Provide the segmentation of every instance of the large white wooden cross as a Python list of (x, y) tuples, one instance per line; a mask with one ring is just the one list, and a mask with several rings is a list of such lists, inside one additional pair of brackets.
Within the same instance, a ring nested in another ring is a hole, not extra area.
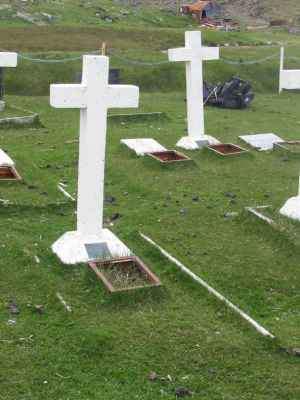
[[(0, 52), (0, 66), (1, 72), (0, 70), (1, 76), (1, 81), (3, 78), (3, 68), (12, 67), (17, 67), (18, 57), (17, 53), (11, 52)], [(3, 111), (5, 106), (5, 102), (0, 97), (0, 111)]]
[(103, 229), (104, 176), (107, 121), (107, 112), (109, 108), (138, 107), (139, 97), (139, 88), (131, 85), (112, 85), (108, 84), (109, 74), (109, 58), (104, 56), (94, 56), (88, 55), (83, 57), (83, 75), (81, 84), (51, 85), (50, 92), (50, 102), (53, 107), (60, 108), (80, 108), (80, 133), (79, 156), (78, 189), (77, 220), (77, 231), (64, 234), (51, 248), (65, 264), (73, 264), (86, 261), (107, 254), (112, 257), (127, 255), (129, 251), (123, 243), (107, 229)]
[(203, 47), (202, 44), (201, 31), (189, 31), (185, 33), (185, 48), (169, 49), (168, 54), (169, 60), (175, 62), (186, 62), (186, 81), (187, 103), (188, 137), (183, 137), (177, 144), (177, 146), (187, 149), (196, 149), (208, 143), (213, 144), (217, 143), (216, 139), (205, 135), (204, 124), (203, 86), (203, 60), (215, 60), (219, 59), (219, 47)]

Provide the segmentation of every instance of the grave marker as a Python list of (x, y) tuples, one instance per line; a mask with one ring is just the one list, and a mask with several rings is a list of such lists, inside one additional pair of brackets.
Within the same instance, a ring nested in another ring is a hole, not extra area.
[(169, 49), (168, 54), (169, 60), (173, 62), (186, 62), (186, 82), (187, 104), (188, 136), (181, 138), (177, 145), (179, 147), (190, 150), (198, 149), (207, 144), (218, 144), (219, 142), (214, 138), (205, 134), (204, 121), (203, 87), (203, 61), (210, 60), (215, 60), (219, 59), (219, 47), (202, 47), (201, 31), (189, 31), (185, 33), (185, 48)]
[(0, 111), (3, 111), (5, 107), (5, 103), (3, 99), (4, 97), (4, 68), (11, 67), (16, 67), (17, 65), (18, 57), (17, 53), (9, 52), (0, 52)]
[(77, 230), (66, 233), (53, 244), (52, 248), (63, 263), (74, 264), (91, 260), (91, 244), (93, 248), (93, 258), (116, 258), (131, 255), (130, 250), (111, 232), (107, 229), (103, 229), (104, 172), (105, 166), (105, 156), (107, 121), (107, 112), (109, 108), (119, 108), (138, 107), (139, 93), (138, 87), (129, 85), (112, 85), (108, 84), (109, 74), (109, 58), (105, 56), (97, 56), (85, 55), (83, 59), (82, 84), (56, 85), (51, 85), (50, 94), (50, 102), (53, 107), (60, 108), (80, 108), (80, 131), (78, 189), (77, 220)]
[(285, 70), (284, 67), (284, 47), (282, 47), (280, 51), (280, 64), (279, 85), (279, 93), (281, 93), (283, 89), (289, 90), (293, 90), (300, 89), (300, 70), (295, 69), (291, 69)]

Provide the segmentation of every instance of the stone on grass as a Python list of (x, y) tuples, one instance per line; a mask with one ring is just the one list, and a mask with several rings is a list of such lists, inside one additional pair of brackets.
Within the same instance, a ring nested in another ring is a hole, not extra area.
[(260, 151), (264, 151), (273, 150), (275, 142), (276, 143), (280, 143), (285, 141), (274, 133), (266, 133), (264, 134), (257, 134), (243, 135), (238, 137), (252, 147)]
[(123, 139), (122, 138), (121, 143), (126, 145), (129, 149), (133, 150), (138, 156), (143, 156), (148, 153), (166, 151), (166, 149), (155, 140), (151, 138), (139, 138), (137, 139)]

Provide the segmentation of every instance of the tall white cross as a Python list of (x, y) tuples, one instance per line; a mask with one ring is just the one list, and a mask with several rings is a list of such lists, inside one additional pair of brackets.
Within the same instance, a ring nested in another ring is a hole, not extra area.
[[(107, 121), (107, 112), (109, 108), (138, 107), (139, 97), (139, 88), (131, 85), (112, 85), (108, 84), (109, 74), (109, 58), (104, 56), (88, 56), (83, 57), (83, 72), (81, 84), (51, 85), (50, 92), (50, 102), (53, 107), (60, 108), (80, 108), (80, 134), (79, 157), (77, 217), (77, 231), (67, 233), (53, 245), (53, 249), (63, 262), (72, 264), (85, 261), (91, 258), (86, 249), (86, 244), (97, 243), (104, 243), (108, 248), (121, 246), (121, 242), (108, 230), (103, 229), (104, 172), (105, 168), (105, 156)], [(112, 244), (113, 240), (116, 245)]]
[(189, 31), (185, 33), (185, 48), (169, 49), (168, 54), (169, 60), (173, 62), (186, 62), (186, 82), (187, 104), (188, 137), (183, 137), (177, 144), (177, 146), (187, 149), (196, 149), (209, 142), (210, 144), (218, 142), (211, 137), (205, 135), (204, 124), (203, 86), (203, 60), (215, 60), (219, 59), (219, 47), (202, 47), (201, 31)]

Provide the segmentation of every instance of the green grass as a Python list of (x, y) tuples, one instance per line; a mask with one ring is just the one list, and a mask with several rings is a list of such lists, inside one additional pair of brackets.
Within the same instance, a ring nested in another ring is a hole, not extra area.
[[(169, 148), (186, 132), (184, 92), (142, 93), (140, 111), (162, 111), (168, 113), (170, 120), (148, 123), (109, 123), (106, 170), (106, 194), (117, 197), (117, 204), (104, 207), (106, 217), (118, 211), (122, 216), (111, 229), (156, 272), (165, 286), (159, 289), (114, 296), (108, 294), (92, 273), (83, 265), (75, 268), (63, 267), (51, 252), (50, 246), (62, 233), (75, 227), (75, 205), (67, 200), (55, 187), (60, 180), (67, 180), (70, 193), (76, 193), (78, 143), (70, 143), (78, 138), (78, 111), (50, 109), (47, 97), (8, 97), (8, 102), (40, 113), (44, 128), (0, 131), (0, 145), (16, 160), (18, 169), (24, 179), (23, 183), (1, 183), (0, 198), (10, 200), (10, 206), (0, 206), (0, 266), (0, 311), (1, 327), (0, 342), (1, 362), (0, 366), (1, 400), (78, 399), (132, 400), (175, 399), (174, 388), (184, 386), (195, 392), (194, 398), (212, 400), (230, 399), (293, 400), (300, 396), (299, 375), (300, 369), (299, 360), (279, 348), (299, 347), (300, 338), (299, 327), (299, 248), (285, 236), (244, 212), (244, 206), (271, 203), (276, 209), (297, 191), (299, 161), (296, 156), (287, 157), (279, 152), (263, 153), (253, 151), (240, 157), (222, 158), (209, 151), (187, 152), (193, 159), (192, 164), (163, 167), (149, 158), (137, 158), (119, 143), (123, 137), (153, 137)], [(253, 132), (274, 132), (287, 139), (299, 139), (299, 94), (285, 92), (282, 96), (261, 93), (250, 108), (244, 111), (233, 111), (208, 108), (206, 112), (207, 132), (226, 142), (236, 142), (239, 134)], [(265, 339), (201, 288), (185, 277), (139, 237), (138, 230), (146, 233), (278, 337), (274, 344)], [(6, 306), (13, 299), (22, 310), (13, 326), (6, 325), (10, 317)], [(74, 310), (67, 314), (55, 295), (58, 290)], [(29, 305), (43, 304), (46, 309), (43, 315), (36, 314)], [(147, 379), (150, 371), (155, 371), (164, 379), (151, 382)], [(223, 217), (228, 211), (238, 211), (238, 216), (230, 220)], [(224, 192), (233, 192), (237, 197), (233, 203)], [(196, 194), (201, 199), (197, 204), (191, 201)], [(36, 254), (40, 259), (40, 264), (35, 263)], [(179, 213), (182, 208), (186, 208), (186, 214)]]

